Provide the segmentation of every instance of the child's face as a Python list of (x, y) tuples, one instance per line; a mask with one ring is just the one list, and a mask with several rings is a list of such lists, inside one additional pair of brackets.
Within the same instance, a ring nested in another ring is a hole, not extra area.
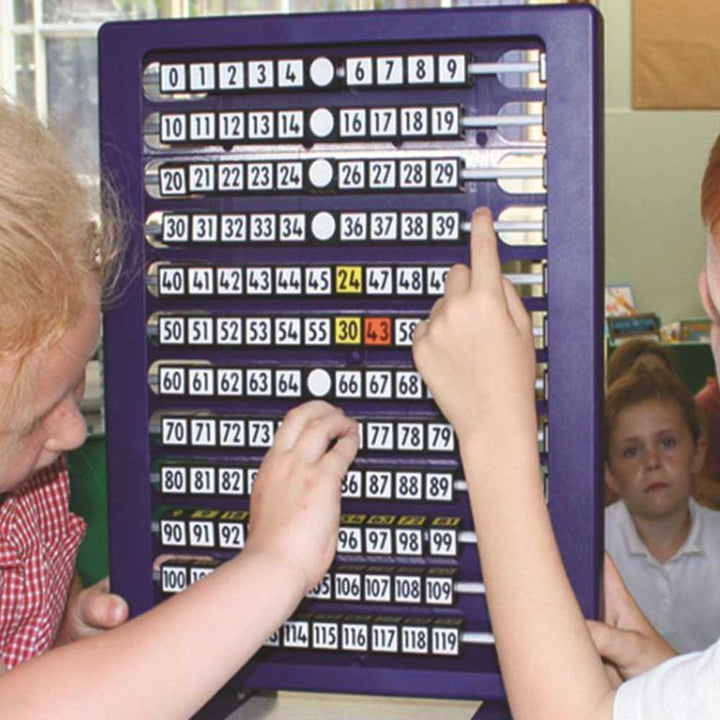
[(686, 506), (693, 487), (694, 477), (704, 460), (704, 445), (694, 442), (680, 407), (673, 400), (653, 399), (626, 408), (619, 415), (609, 440), (609, 471), (606, 476), (608, 483), (622, 498), (633, 514), (648, 519), (655, 519), (665, 517)]
[[(78, 407), (85, 390), (85, 368), (97, 345), (99, 335), (100, 317), (98, 303), (94, 302), (88, 306), (76, 324), (56, 344), (27, 358), (24, 370), (23, 391), (15, 413), (0, 429), (0, 494), (18, 488), (33, 472), (54, 462), (61, 453), (79, 447), (86, 438), (86, 425)], [(0, 361), (0, 395), (7, 396), (17, 372), (17, 363), (13, 360)]]

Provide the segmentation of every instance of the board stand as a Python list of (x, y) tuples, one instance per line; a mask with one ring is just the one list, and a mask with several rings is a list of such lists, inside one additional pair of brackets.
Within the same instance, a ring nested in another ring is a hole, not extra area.
[(470, 720), (512, 720), (509, 706), (507, 702), (503, 700), (489, 700), (483, 702)]
[(196, 714), (192, 716), (191, 720), (217, 720), (221, 718), (227, 718), (256, 694), (256, 691), (252, 691), (240, 693), (229, 685), (224, 687), (205, 704)]
[[(237, 693), (228, 687), (224, 687), (193, 716), (190, 720), (218, 720), (222, 718), (227, 719), (249, 700), (256, 695), (258, 691), (250, 691), (246, 693)], [(485, 700), (469, 720), (512, 720), (509, 706), (505, 700)]]

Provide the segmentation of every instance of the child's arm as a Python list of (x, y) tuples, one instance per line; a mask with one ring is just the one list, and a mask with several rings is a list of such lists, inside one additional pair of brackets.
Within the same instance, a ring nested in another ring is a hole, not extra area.
[(613, 692), (563, 568), (544, 501), (538, 456), (534, 386), (535, 370), (534, 347), (529, 317), (510, 283), (502, 278), (490, 211), (480, 209), (473, 217), (471, 244), (472, 269), (456, 265), (448, 275), (445, 296), (434, 305), (429, 321), (416, 328), (414, 351), (416, 363), (444, 415), (455, 427), (468, 483), (483, 572), (503, 678), (515, 720), (576, 720), (612, 718)]
[(660, 636), (645, 616), (626, 587), (611, 557), (606, 552), (605, 557), (604, 574), (605, 622), (587, 621), (592, 638), (600, 654), (609, 665), (617, 671), (611, 678), (616, 686), (621, 680), (626, 680), (636, 676), (677, 655), (676, 651)]
[(272, 632), (290, 615), (304, 595), (322, 576), (334, 556), (340, 508), (340, 480), (355, 455), (358, 439), (356, 423), (325, 403), (312, 402), (295, 409), (286, 416), (261, 467), (251, 501), (251, 530), (246, 547), (238, 556), (189, 589), (118, 628), (51, 651), (8, 672), (0, 680), (0, 704), (4, 716), (18, 720), (179, 720), (188, 718), (250, 658)]
[(71, 584), (62, 622), (54, 643), (54, 647), (78, 640), (84, 637), (111, 629), (121, 624), (128, 618), (128, 608), (126, 602), (119, 595), (110, 593), (108, 577), (91, 586), (83, 589), (80, 577), (76, 574)]

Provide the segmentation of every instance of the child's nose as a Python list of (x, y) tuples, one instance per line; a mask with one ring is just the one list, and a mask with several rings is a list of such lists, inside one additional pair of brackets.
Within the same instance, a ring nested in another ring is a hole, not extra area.
[(48, 451), (57, 453), (72, 450), (82, 445), (86, 438), (87, 432), (85, 420), (79, 408), (79, 400), (74, 397), (70, 396), (57, 406), (45, 421), (47, 436), (45, 443), (45, 447)]
[(655, 447), (649, 447), (645, 453), (645, 461), (646, 467), (653, 468), (657, 467), (659, 464), (659, 453)]

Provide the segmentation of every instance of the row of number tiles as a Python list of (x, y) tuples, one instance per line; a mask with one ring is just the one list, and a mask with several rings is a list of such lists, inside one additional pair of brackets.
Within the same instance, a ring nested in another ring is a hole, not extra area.
[(194, 92), (249, 92), (272, 90), (333, 89), (339, 86), (356, 87), (375, 87), (395, 89), (405, 85), (415, 88), (433, 86), (455, 86), (467, 83), (469, 58), (466, 54), (419, 54), (403, 56), (353, 57), (335, 60), (322, 56), (310, 59), (265, 59), (187, 63), (161, 63), (159, 67), (159, 90), (163, 94)]
[[(164, 364), (149, 373), (149, 385), (159, 396), (194, 397), (236, 397), (240, 398), (263, 397), (386, 400), (417, 400), (430, 399), (432, 395), (417, 371), (400, 368), (385, 369), (373, 368), (344, 369), (332, 368), (268, 368), (208, 367), (185, 365)], [(539, 398), (546, 399), (546, 369), (540, 367), (541, 376), (536, 380), (535, 387)]]
[[(460, 491), (465, 489), (464, 481), (456, 479), (456, 474), (451, 471), (433, 471), (370, 469), (350, 469), (343, 478), (341, 488), (342, 497), (348, 499), (454, 502), (456, 490)], [(254, 467), (166, 464), (151, 476), (151, 482), (158, 483), (162, 496), (188, 495), (219, 496), (250, 496), (259, 468)]]
[[(271, 448), (280, 421), (273, 419), (253, 419), (213, 417), (195, 417), (163, 415), (158, 423), (150, 422), (150, 434), (158, 435), (163, 446), (176, 447), (252, 449)], [(428, 421), (374, 420), (358, 420), (359, 449), (371, 452), (427, 452), (455, 453), (455, 438), (451, 424)], [(549, 440), (547, 426), (547, 419), (542, 417), (537, 434), (539, 452), (544, 453), (548, 451)]]
[[(151, 433), (158, 432), (163, 445), (171, 447), (244, 448), (268, 448), (272, 446), (279, 421), (275, 419), (255, 419), (211, 417), (201, 416), (195, 417), (163, 415), (158, 425), (151, 423)], [(443, 422), (392, 420), (386, 421), (360, 420), (358, 424), (359, 436), (359, 448), (369, 451), (432, 452), (453, 453), (455, 449), (455, 437), (451, 425)]]
[(332, 296), (339, 295), (421, 296), (426, 295), (438, 296), (443, 294), (449, 266), (405, 265), (382, 266), (378, 265), (292, 266), (229, 266), (225, 267), (162, 265), (157, 268), (157, 275), (148, 277), (149, 288), (154, 278), (158, 296), (164, 297), (264, 295)]
[[(343, 477), (341, 484), (341, 494), (344, 499), (442, 502), (451, 503), (455, 501), (456, 493), (468, 490), (465, 481), (458, 478), (456, 473), (450, 470), (445, 471), (393, 470), (377, 469), (350, 469)], [(182, 465), (174, 463), (160, 466), (159, 472), (151, 473), (151, 482), (158, 487), (163, 496), (189, 495), (194, 496), (250, 496), (260, 468), (234, 465), (218, 466), (204, 464)], [(543, 471), (544, 493), (547, 499), (548, 476), (546, 467)]]
[(159, 167), (159, 192), (161, 197), (180, 197), (193, 194), (234, 193), (300, 193), (312, 190), (343, 193), (401, 191), (411, 192), (426, 191), (459, 191), (462, 186), (463, 161), (456, 157), (410, 158), (406, 159), (386, 158), (374, 160), (355, 159), (339, 160), (320, 158), (310, 160), (214, 162), (165, 163)]
[[(339, 650), (357, 652), (369, 652), (416, 655), (460, 656), (463, 642), (462, 619), (456, 619), (390, 616), (327, 615), (318, 614), (310, 616), (302, 615), (290, 619), (266, 641), (265, 646), (290, 649)], [(474, 634), (484, 644), (493, 643), (493, 637), (488, 633)]]
[(274, 317), (196, 316), (175, 314), (158, 316), (150, 321), (150, 335), (155, 335), (160, 346), (167, 347), (198, 346), (280, 346), (290, 347), (311, 346), (362, 346), (411, 347), (414, 329), (421, 318), (395, 318), (375, 316), (297, 317)]
[[(343, 514), (340, 519), (337, 542), (337, 553), (343, 555), (360, 555), (398, 557), (458, 557), (460, 544), (476, 542), (473, 532), (460, 532), (461, 517), (444, 517)], [(249, 512), (245, 510), (170, 508), (162, 513), (158, 525), (160, 547), (166, 549), (189, 548), (233, 551), (242, 549), (245, 544)]]
[[(306, 597), (317, 600), (344, 602), (368, 602), (451, 607), (456, 604), (458, 593), (466, 587), (475, 594), (484, 593), (484, 584), (477, 582), (457, 585), (457, 567), (412, 567), (357, 565), (337, 565), (325, 574), (320, 582), (307, 593)], [(173, 558), (162, 563), (155, 577), (163, 594), (174, 594), (184, 591), (188, 586), (210, 574), (222, 563), (219, 559), (203, 558)]]
[[(259, 317), (217, 316), (170, 314), (151, 316), (148, 326), (148, 336), (156, 339), (160, 347), (212, 346), (231, 347), (273, 346), (278, 347), (319, 347), (344, 346), (397, 348), (412, 346), (414, 331), (421, 318), (415, 317), (358, 316), (348, 315), (330, 317), (312, 316)], [(546, 345), (545, 321), (542, 326), (533, 327), (537, 349), (543, 349)]]
[(312, 110), (293, 110), (213, 111), (182, 113), (161, 113), (159, 117), (159, 139), (164, 144), (228, 142), (258, 143), (281, 142), (297, 143), (306, 140), (359, 140), (374, 139), (390, 141), (433, 139), (456, 139), (462, 137), (461, 107), (457, 105), (440, 105), (434, 106), (327, 108), (316, 108)]
[[(284, 242), (330, 241), (351, 242), (459, 242), (463, 236), (461, 212), (449, 210), (440, 210), (431, 212), (419, 211), (394, 212), (390, 211), (365, 212), (265, 213), (240, 214), (176, 213), (163, 212), (158, 239), (165, 243), (201, 243)], [(147, 230), (149, 237), (154, 237), (153, 226), (148, 222)]]
[(356, 369), (322, 368), (264, 368), (206, 367), (194, 365), (176, 365), (164, 363), (149, 375), (150, 386), (159, 396), (224, 397), (261, 397), (392, 400), (420, 400), (430, 398), (431, 394), (417, 371), (404, 368), (380, 369), (360, 368)]

